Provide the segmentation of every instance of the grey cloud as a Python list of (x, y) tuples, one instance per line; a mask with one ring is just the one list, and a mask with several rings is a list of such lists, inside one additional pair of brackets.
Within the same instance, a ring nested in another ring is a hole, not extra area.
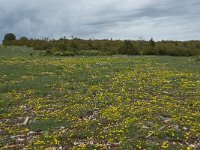
[(199, 29), (200, 23), (199, 15), (200, 13), (200, 0), (184, 0), (180, 1), (174, 0), (167, 0), (163, 1), (157, 0), (142, 0), (138, 1), (134, 0), (106, 0), (102, 1), (94, 0), (42, 0), (36, 0), (32, 1), (28, 0), (0, 0), (0, 9), (2, 13), (0, 13), (0, 31), (1, 35), (0, 40), (2, 39), (4, 34), (8, 32), (14, 32), (17, 36), (40, 37), (58, 38), (62, 36), (69, 37), (73, 35), (83, 38), (105, 38), (124, 39), (129, 38), (133, 39), (142, 36), (147, 39), (153, 37), (158, 40), (164, 39), (181, 40), (200, 39)]

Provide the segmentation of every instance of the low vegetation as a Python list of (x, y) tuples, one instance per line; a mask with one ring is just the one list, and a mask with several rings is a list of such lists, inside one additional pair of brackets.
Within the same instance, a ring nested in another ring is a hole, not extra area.
[(40, 55), (41, 51), (35, 51), (30, 48), (22, 47), (0, 47), (0, 147), (3, 149), (20, 149), (24, 148), (31, 149), (59, 148), (68, 149), (173, 149), (200, 149), (200, 75), (200, 62), (195, 60), (191, 57), (149, 56), (130, 56), (124, 55), (102, 56), (88, 57), (90, 56), (60, 57), (55, 56), (49, 57), (44, 57)]
[(6, 34), (2, 44), (6, 45), (25, 46), (32, 47), (36, 50), (45, 50), (44, 55), (68, 56), (81, 55), (95, 56), (104, 55), (114, 55), (118, 54), (133, 55), (158, 55), (181, 56), (193, 56), (200, 55), (200, 41), (161, 41), (155, 42), (152, 38), (148, 41), (144, 40), (114, 40), (110, 39), (110, 40), (106, 39), (102, 40), (85, 40), (77, 38), (72, 37), (72, 39), (68, 39), (64, 37), (57, 40), (45, 38), (43, 39), (28, 39), (27, 37), (23, 37), (16, 39), (15, 35), (10, 33)]

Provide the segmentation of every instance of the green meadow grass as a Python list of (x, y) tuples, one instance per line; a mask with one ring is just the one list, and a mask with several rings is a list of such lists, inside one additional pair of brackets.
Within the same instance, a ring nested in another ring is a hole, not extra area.
[[(150, 56), (120, 56), (56, 57), (39, 56), (40, 51), (34, 51), (30, 48), (22, 47), (2, 47), (0, 49), (0, 147), (4, 149), (25, 147), (29, 149), (61, 148), (66, 149), (196, 149), (200, 148), (200, 62), (190, 57)], [(27, 117), (29, 117), (28, 124), (23, 124)]]

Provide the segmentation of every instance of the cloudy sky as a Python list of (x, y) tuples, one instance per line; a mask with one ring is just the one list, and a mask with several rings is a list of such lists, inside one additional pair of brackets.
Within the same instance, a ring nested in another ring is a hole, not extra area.
[(69, 37), (73, 36), (83, 38), (93, 38), (100, 39), (104, 38), (123, 39), (145, 39), (147, 40), (152, 37), (156, 40), (187, 40), (200, 39), (200, 0), (124, 0), (0, 0), (0, 40), (2, 40), (4, 34), (10, 32), (15, 33), (19, 37), (23, 36), (39, 38), (43, 37), (56, 38), (62, 37), (64, 36)]

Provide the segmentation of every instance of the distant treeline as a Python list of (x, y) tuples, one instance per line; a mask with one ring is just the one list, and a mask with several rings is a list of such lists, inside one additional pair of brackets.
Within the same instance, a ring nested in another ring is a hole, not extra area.
[(148, 41), (144, 40), (114, 40), (110, 39), (98, 40), (86, 40), (78, 38), (67, 39), (65, 38), (61, 38), (58, 40), (46, 39), (48, 38), (42, 39), (30, 39), (26, 37), (22, 37), (18, 39), (15, 38), (13, 39), (6, 38), (6, 34), (3, 41), (3, 45), (24, 46), (32, 47), (36, 50), (45, 50), (44, 55), (59, 55), (63, 56), (84, 55), (113, 55), (117, 54), (134, 55), (159, 55), (182, 56), (193, 56), (200, 55), (200, 41), (161, 41), (155, 42), (152, 38)]

